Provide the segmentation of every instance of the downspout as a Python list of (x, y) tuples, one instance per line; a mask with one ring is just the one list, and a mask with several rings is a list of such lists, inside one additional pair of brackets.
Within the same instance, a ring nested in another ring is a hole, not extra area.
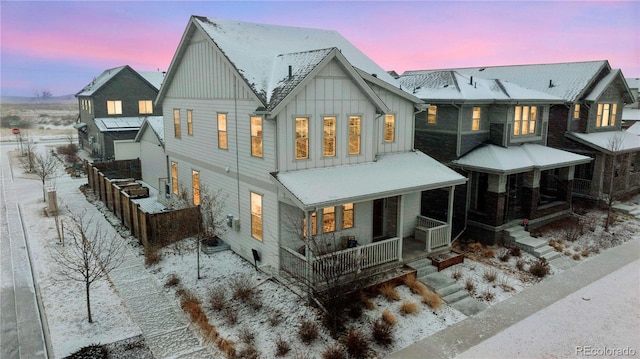
[(456, 131), (456, 157), (459, 157), (461, 154), (461, 137), (462, 117), (462, 113), (461, 108), (463, 107), (457, 105), (452, 101), (451, 105), (458, 110), (458, 123)]
[(374, 134), (373, 138), (375, 139), (376, 143), (376, 151), (375, 156), (376, 160), (380, 152), (379, 151), (379, 147), (381, 140), (379, 137), (379, 118), (383, 116), (384, 115), (383, 113), (377, 114), (376, 112), (376, 116), (374, 119)]
[(238, 130), (238, 118), (237, 95), (237, 78), (234, 78), (234, 106), (235, 128), (235, 134), (236, 156), (236, 170), (237, 192), (237, 208), (238, 218), (240, 218), (241, 211), (240, 208), (240, 179), (239, 156), (239, 151), (238, 142), (239, 144), (238, 137), (239, 137)]
[(426, 111), (427, 108), (430, 107), (430, 104), (417, 104), (420, 106), (417, 110), (417, 111), (413, 112), (413, 119), (411, 125), (412, 125), (411, 148), (412, 151), (415, 151), (415, 131), (416, 125), (415, 127), (416, 119), (416, 115)]

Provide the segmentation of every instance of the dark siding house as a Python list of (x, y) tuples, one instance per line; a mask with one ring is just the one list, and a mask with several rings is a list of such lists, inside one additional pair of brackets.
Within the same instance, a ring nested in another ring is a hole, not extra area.
[(164, 72), (137, 72), (129, 66), (123, 66), (106, 70), (75, 95), (78, 101), (80, 115), (78, 122), (75, 126), (78, 130), (80, 147), (90, 152), (94, 158), (107, 159), (114, 157), (113, 141), (134, 139), (145, 117), (162, 115), (162, 108), (154, 104), (160, 85), (164, 76)]

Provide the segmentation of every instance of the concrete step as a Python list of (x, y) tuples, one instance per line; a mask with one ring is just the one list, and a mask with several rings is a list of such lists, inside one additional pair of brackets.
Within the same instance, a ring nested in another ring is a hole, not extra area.
[(525, 232), (523, 226), (517, 225), (519, 226), (514, 226), (503, 230), (511, 234), (512, 233), (521, 232)]
[(530, 238), (530, 236), (529, 232), (521, 231), (523, 232), (511, 232), (513, 233), (509, 234), (509, 238), (511, 242), (517, 242), (524, 239), (529, 238)]
[(437, 292), (441, 289), (452, 285), (456, 283), (456, 281), (450, 277), (443, 274), (439, 272), (435, 272), (420, 278), (419, 279), (434, 291)]
[(554, 250), (553, 252), (549, 252), (539, 256), (541, 258), (545, 258), (547, 261), (548, 262), (557, 258), (561, 257), (561, 254), (558, 252)]
[(423, 277), (432, 273), (437, 272), (437, 268), (431, 264), (431, 260), (427, 259), (421, 259), (413, 262), (406, 263), (406, 265), (416, 270), (416, 277), (419, 278)]
[(622, 203), (615, 203), (614, 205), (613, 203), (612, 209), (618, 212), (628, 214), (634, 210), (638, 209), (636, 208), (638, 207), (634, 205), (630, 205)]
[(534, 250), (542, 247), (548, 245), (548, 242), (545, 241), (541, 239), (530, 237), (526, 237), (528, 238), (522, 238), (515, 242), (517, 246), (528, 252), (532, 253)]
[(443, 297), (443, 298), (452, 294), (460, 291), (464, 291), (466, 292), (463, 288), (463, 287), (456, 283), (453, 284), (448, 286), (440, 289), (436, 290), (436, 294), (437, 293)]
[(540, 257), (546, 254), (556, 252), (556, 250), (552, 247), (548, 245), (545, 245), (545, 246), (538, 248), (533, 251), (533, 253), (536, 257)]
[(431, 260), (430, 260), (426, 258), (421, 258), (423, 259), (416, 260), (409, 262), (408, 262), (404, 264), (414, 269), (417, 269), (422, 268), (426, 266), (431, 265)]
[(421, 278), (428, 275), (433, 273), (438, 272), (438, 268), (432, 265), (428, 265), (430, 266), (423, 267), (417, 270), (416, 272), (416, 276), (417, 278)]
[(455, 292), (454, 292), (446, 296), (441, 297), (446, 303), (450, 305), (469, 297), (468, 291), (464, 290), (460, 290)]
[(453, 308), (457, 310), (470, 317), (475, 315), (481, 312), (488, 307), (488, 304), (480, 301), (472, 297), (468, 296), (468, 297), (464, 298), (454, 303), (450, 304)]

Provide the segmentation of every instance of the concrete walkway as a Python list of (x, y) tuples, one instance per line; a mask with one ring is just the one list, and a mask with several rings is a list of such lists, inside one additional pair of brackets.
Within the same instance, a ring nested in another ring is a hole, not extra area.
[[(528, 288), (510, 298), (487, 309), (474, 317), (466, 319), (412, 345), (389, 355), (387, 358), (409, 359), (414, 358), (453, 358), (521, 321), (546, 308), (575, 292), (635, 261), (640, 258), (640, 240), (635, 239), (617, 247), (610, 249), (591, 259), (581, 263), (553, 276), (547, 278), (538, 284)], [(555, 318), (549, 317), (540, 322), (540, 326), (546, 325)], [(600, 338), (606, 342), (606, 330)], [(494, 352), (491, 357), (500, 357), (499, 353)], [(539, 342), (544, 342), (546, 338), (538, 338)], [(606, 313), (607, 308), (597, 308)], [(532, 357), (523, 353), (522, 357)], [(627, 345), (636, 345), (640, 343), (630, 343)], [(616, 292), (607, 294), (615, 296)], [(574, 343), (577, 345), (590, 343)], [(589, 316), (589, 312), (582, 315)], [(591, 325), (600, 325), (596, 322)], [(532, 340), (535, 335), (531, 334)], [(634, 295), (637, 302), (638, 297)]]

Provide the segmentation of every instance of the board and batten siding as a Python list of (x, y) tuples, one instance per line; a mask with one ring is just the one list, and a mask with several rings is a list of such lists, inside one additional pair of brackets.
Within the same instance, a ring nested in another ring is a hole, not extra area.
[(166, 156), (163, 148), (154, 132), (149, 125), (144, 132), (140, 140), (140, 158), (144, 160), (141, 161), (142, 178), (145, 183), (162, 193), (164, 193), (164, 188), (159, 188), (159, 178), (166, 178), (171, 176), (167, 172)]
[(385, 126), (385, 118), (382, 116), (376, 118), (377, 134), (377, 153), (386, 153), (407, 151), (412, 150), (412, 146), (414, 133), (413, 129), (414, 123), (414, 103), (383, 88), (375, 85), (371, 85), (372, 89), (389, 108), (391, 112), (390, 113), (395, 115), (395, 130), (394, 141), (390, 142), (385, 142), (384, 134)]
[[(284, 108), (277, 116), (278, 130), (279, 171), (287, 171), (359, 163), (373, 161), (375, 154), (373, 136), (374, 132), (375, 106), (358, 85), (346, 73), (337, 61), (333, 60), (324, 67)], [(295, 160), (295, 117), (309, 117), (309, 159)], [(323, 120), (324, 116), (336, 116), (336, 155), (332, 157), (323, 157)], [(348, 140), (349, 115), (356, 115), (361, 116), (361, 147), (359, 155), (349, 155)]]

